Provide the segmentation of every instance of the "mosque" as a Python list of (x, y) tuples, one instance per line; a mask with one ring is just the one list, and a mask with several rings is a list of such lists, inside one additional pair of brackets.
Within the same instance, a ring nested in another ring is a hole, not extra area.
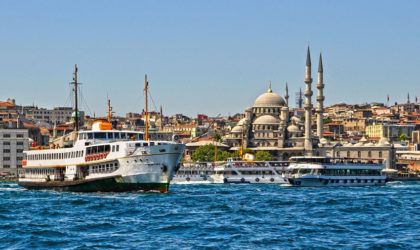
[[(316, 148), (319, 142), (325, 140), (322, 136), (323, 132), (323, 120), (324, 98), (323, 91), (324, 87), (323, 78), (322, 54), (319, 55), (318, 73), (318, 82), (316, 86), (318, 90), (316, 99), (317, 105), (315, 109), (312, 104), (312, 98), (313, 94), (312, 87), (311, 64), (310, 50), (308, 46), (306, 62), (305, 83), (306, 87), (304, 93), (305, 98), (304, 107), (305, 113), (304, 117), (296, 117), (289, 106), (289, 97), (287, 84), (284, 98), (272, 91), (271, 84), (267, 92), (260, 95), (255, 101), (252, 107), (246, 109), (244, 118), (240, 120), (237, 124), (224, 139), (225, 143), (231, 147), (231, 150), (237, 150), (242, 147), (257, 151), (259, 150), (271, 152), (274, 157), (284, 160), (292, 156), (303, 155), (318, 155)], [(316, 134), (312, 133), (313, 110), (315, 112), (316, 118)]]

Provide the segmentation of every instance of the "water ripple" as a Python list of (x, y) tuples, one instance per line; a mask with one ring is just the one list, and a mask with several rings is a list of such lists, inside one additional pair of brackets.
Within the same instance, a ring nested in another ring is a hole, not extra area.
[(399, 182), (382, 187), (326, 188), (286, 188), (273, 185), (216, 185), (172, 186), (170, 194), (162, 194), (133, 192), (127, 193), (98, 193), (88, 194), (25, 190), (12, 183), (0, 183), (0, 249), (43, 249), (47, 248), (68, 249), (267, 249), (420, 249), (420, 232), (419, 228), (420, 214), (420, 183), (403, 183)]

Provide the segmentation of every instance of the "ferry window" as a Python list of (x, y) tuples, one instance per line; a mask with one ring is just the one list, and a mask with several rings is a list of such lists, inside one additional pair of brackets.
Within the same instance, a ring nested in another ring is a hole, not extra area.
[(143, 134), (137, 134), (137, 139), (139, 140), (143, 140)]
[(114, 133), (114, 138), (116, 139), (120, 139), (121, 137), (120, 138), (120, 133)]
[(136, 137), (136, 134), (134, 133), (128, 133), (129, 140), (130, 139), (134, 139), (135, 141)]
[(135, 146), (137, 147), (141, 147), (141, 143), (136, 143)]
[(111, 133), (107, 133), (108, 139), (113, 139), (113, 133), (109, 132)]
[(94, 138), (97, 139), (106, 139), (106, 133), (104, 132), (95, 132), (94, 134)]
[(105, 145), (104, 148), (105, 148), (105, 152), (109, 152), (110, 150), (110, 145)]
[(126, 139), (126, 133), (121, 133), (121, 139)]
[(112, 152), (115, 152), (115, 145), (112, 145)]
[(119, 145), (116, 145), (116, 150), (118, 153), (119, 149)]
[(87, 134), (88, 138), (89, 139), (93, 139), (93, 133), (89, 133)]
[(150, 146), (154, 146), (156, 144), (154, 142), (150, 142)]
[(81, 140), (83, 139), (83, 134), (79, 134), (79, 138), (78, 136), (79, 140)]

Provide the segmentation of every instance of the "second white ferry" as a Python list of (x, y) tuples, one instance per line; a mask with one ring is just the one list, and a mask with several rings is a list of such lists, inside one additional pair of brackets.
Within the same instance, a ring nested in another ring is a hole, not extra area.
[(224, 164), (214, 166), (214, 173), (210, 177), (214, 183), (238, 183), (281, 184), (285, 184), (287, 181), (284, 175), (284, 173), (289, 164), (288, 162), (284, 161), (243, 161), (239, 159), (230, 159)]
[(304, 186), (308, 187), (317, 186), (357, 186), (380, 185), (384, 185), (386, 182), (386, 176), (381, 174), (381, 172), (384, 168), (384, 163), (382, 159), (358, 159), (340, 158), (318, 157), (292, 157), (290, 160), (290, 165), (288, 168), (288, 181), (293, 186)]

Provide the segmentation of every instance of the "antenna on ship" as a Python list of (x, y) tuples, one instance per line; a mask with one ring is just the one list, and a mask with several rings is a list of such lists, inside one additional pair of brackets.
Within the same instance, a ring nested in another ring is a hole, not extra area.
[(144, 84), (145, 84), (144, 88), (145, 100), (145, 117), (146, 115), (145, 122), (145, 140), (149, 141), (149, 125), (148, 108), (148, 88), (147, 73), (145, 76), (145, 80)]
[(75, 86), (74, 87), (73, 90), (75, 94), (74, 93), (75, 103), (75, 127), (76, 137), (79, 130), (79, 121), (78, 104), (78, 86), (79, 84), (77, 80), (78, 74), (77, 76), (78, 72), (77, 64), (75, 64), (75, 68), (74, 73), (73, 82), (69, 83)]

